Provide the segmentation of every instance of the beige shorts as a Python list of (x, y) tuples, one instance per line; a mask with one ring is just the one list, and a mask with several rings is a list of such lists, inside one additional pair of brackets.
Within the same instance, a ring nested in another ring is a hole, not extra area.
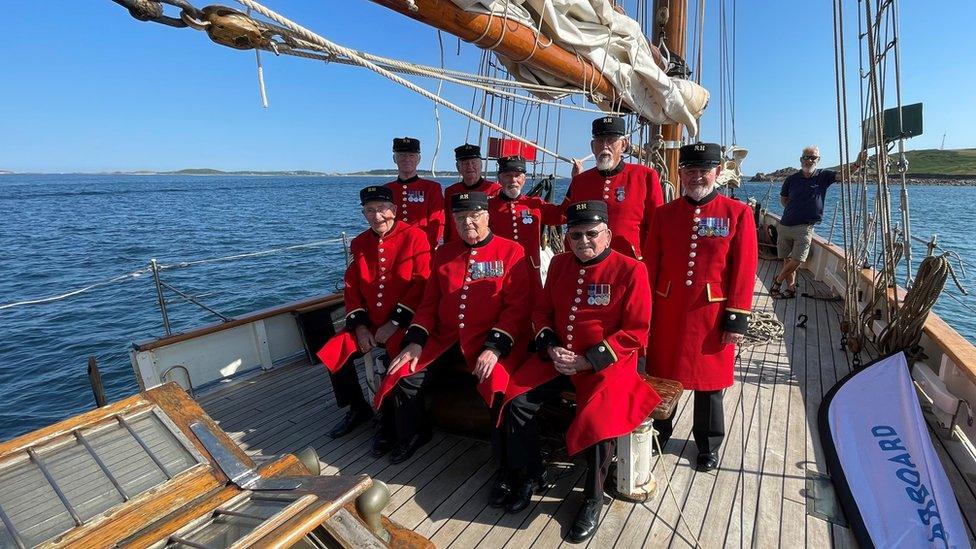
[(783, 259), (790, 258), (802, 262), (806, 260), (809, 254), (811, 247), (813, 232), (813, 225), (807, 224), (790, 226), (778, 225), (777, 244), (778, 258)]

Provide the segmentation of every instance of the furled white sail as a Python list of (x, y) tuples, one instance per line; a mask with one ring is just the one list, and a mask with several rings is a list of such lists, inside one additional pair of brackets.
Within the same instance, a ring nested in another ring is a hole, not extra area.
[[(608, 0), (450, 0), (462, 9), (517, 21), (535, 29), (541, 29), (542, 33), (561, 47), (577, 53), (598, 68), (620, 93), (624, 104), (643, 117), (655, 123), (681, 123), (693, 135), (697, 133), (697, 120), (703, 113), (709, 97), (708, 91), (691, 81), (669, 77), (654, 61), (652, 50), (638, 23), (625, 15), (616, 12)], [(513, 60), (498, 56), (512, 75), (519, 80), (550, 85), (566, 85), (554, 80), (552, 76), (532, 69)]]

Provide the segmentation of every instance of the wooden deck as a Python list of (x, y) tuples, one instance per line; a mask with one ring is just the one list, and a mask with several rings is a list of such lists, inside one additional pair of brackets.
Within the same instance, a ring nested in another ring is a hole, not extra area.
[[(605, 506), (601, 526), (589, 547), (695, 547), (696, 541), (703, 547), (845, 547), (857, 545), (849, 529), (815, 516), (823, 502), (814, 503), (807, 478), (827, 472), (815, 421), (822, 396), (850, 370), (848, 358), (839, 348), (838, 303), (817, 299), (771, 300), (767, 289), (779, 263), (761, 261), (756, 289), (756, 310), (773, 311), (786, 327), (784, 340), (743, 350), (737, 365), (736, 384), (724, 394), (727, 431), (719, 470), (699, 474), (692, 465), (697, 453), (691, 435), (691, 400), (687, 392), (679, 402), (675, 433), (653, 468), (660, 487), (654, 499), (644, 505), (617, 501)], [(371, 427), (363, 427), (344, 438), (332, 441), (326, 434), (342, 414), (334, 405), (329, 381), (321, 367), (304, 364), (278, 369), (198, 399), (207, 411), (250, 454), (259, 459), (314, 446), (323, 462), (323, 474), (368, 474), (389, 484), (393, 495), (386, 512), (398, 522), (430, 538), (438, 547), (568, 547), (564, 540), (582, 497), (582, 467), (572, 464), (553, 464), (559, 482), (520, 514), (508, 515), (485, 504), (492, 468), (489, 443), (440, 432), (408, 462), (396, 465), (369, 457)], [(949, 473), (971, 529), (976, 518), (976, 498), (969, 478), (951, 465)], [(800, 290), (823, 294), (826, 288), (805, 275)], [(794, 326), (800, 314), (808, 316), (806, 327)], [(946, 460), (949, 453), (936, 442)]]

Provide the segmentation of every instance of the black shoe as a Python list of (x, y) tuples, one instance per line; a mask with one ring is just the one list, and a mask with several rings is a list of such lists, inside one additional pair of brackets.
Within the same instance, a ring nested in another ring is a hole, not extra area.
[(717, 468), (719, 463), (717, 453), (715, 452), (709, 452), (705, 453), (700, 453), (697, 458), (697, 471), (706, 472)]
[(429, 434), (418, 434), (413, 436), (405, 442), (398, 442), (393, 448), (389, 457), (391, 464), (399, 464), (411, 458), (417, 450), (425, 444), (430, 441), (431, 437)]
[(598, 529), (600, 516), (602, 508), (602, 493), (599, 496), (585, 499), (578, 513), (574, 523), (568, 535), (567, 540), (571, 543), (580, 543), (585, 541), (592, 537)]
[(372, 447), (370, 453), (372, 457), (377, 458), (381, 457), (391, 451), (395, 444), (395, 440), (381, 431), (375, 434), (373, 438)]
[(543, 474), (537, 477), (528, 479), (519, 484), (516, 489), (512, 491), (508, 502), (505, 506), (506, 512), (514, 514), (523, 510), (530, 505), (533, 494), (541, 493), (552, 486), (548, 479), (548, 475), (544, 472)]
[(492, 485), (488, 500), (491, 507), (496, 508), (504, 507), (512, 492), (512, 485), (507, 476), (503, 471), (498, 471)]
[(371, 409), (367, 408), (350, 408), (345, 415), (329, 433), (329, 436), (334, 439), (341, 437), (349, 433), (362, 423), (369, 420), (373, 417), (373, 413)]

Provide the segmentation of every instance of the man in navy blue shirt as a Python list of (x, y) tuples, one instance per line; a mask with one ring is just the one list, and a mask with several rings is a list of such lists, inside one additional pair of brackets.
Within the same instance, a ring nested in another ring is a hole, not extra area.
[[(780, 272), (775, 278), (770, 292), (773, 297), (790, 298), (796, 296), (796, 271), (807, 258), (811, 247), (814, 225), (820, 222), (823, 216), (824, 202), (828, 188), (839, 179), (836, 171), (817, 169), (820, 158), (819, 149), (815, 146), (810, 146), (803, 149), (801, 157), (801, 171), (787, 177), (783, 184), (780, 195), (780, 201), (784, 209), (777, 236), (777, 247), (778, 255), (784, 262)], [(858, 169), (863, 161), (863, 151), (858, 160), (851, 164), (852, 170)], [(787, 289), (782, 289), (782, 284), (786, 283)]]

